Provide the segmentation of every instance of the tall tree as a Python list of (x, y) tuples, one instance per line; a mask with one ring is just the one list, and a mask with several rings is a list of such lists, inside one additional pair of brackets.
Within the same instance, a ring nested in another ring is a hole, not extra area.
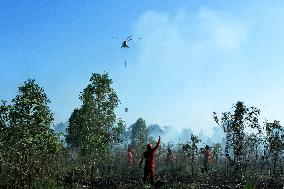
[(79, 147), (80, 151), (83, 156), (88, 153), (99, 154), (105, 153), (108, 148), (114, 137), (113, 133), (117, 131), (117, 127), (121, 127), (121, 125), (116, 125), (116, 116), (114, 111), (118, 104), (119, 100), (114, 89), (111, 87), (112, 81), (109, 77), (107, 73), (101, 74), (96, 74), (96, 73), (91, 76), (90, 80), (90, 84), (85, 88), (80, 96), (80, 100), (81, 100), (83, 104), (79, 109), (75, 109), (69, 119), (69, 126), (67, 130), (67, 134), (66, 141), (70, 147)]
[(140, 118), (130, 127), (131, 129), (131, 138), (130, 136), (131, 142), (131, 146), (142, 148), (140, 147), (145, 148), (146, 144), (147, 146), (148, 138), (148, 131), (147, 129), (145, 120), (144, 120), (141, 118)]
[[(245, 106), (243, 102), (238, 101), (233, 107), (233, 111), (231, 112), (224, 112), (222, 113), (222, 117), (219, 119), (216, 114), (217, 113), (213, 112), (215, 121), (221, 126), (223, 130), (226, 134), (226, 143), (225, 147), (226, 155), (229, 159), (233, 159), (234, 162), (238, 160), (238, 159), (242, 159), (244, 149), (243, 148), (243, 147), (245, 143), (245, 129), (256, 129), (256, 133), (261, 133), (261, 127), (258, 122), (258, 117), (260, 113), (259, 109), (255, 107), (251, 107), (249, 108)], [(233, 158), (231, 158), (231, 155), (233, 155)]]
[(19, 87), (19, 93), (12, 101), (13, 104), (8, 107), (2, 104), (1, 119), (1, 128), (5, 128), (5, 134), (6, 136), (3, 140), (3, 159), (6, 165), (10, 167), (7, 171), (7, 180), (15, 186), (19, 187), (31, 186), (33, 181), (39, 178), (46, 178), (53, 174), (52, 166), (54, 161), (54, 156), (61, 146), (58, 137), (50, 127), (53, 120), (53, 115), (48, 106), (50, 102), (45, 93), (43, 88), (37, 85), (34, 80), (28, 79), (30, 80), (25, 81), (23, 86)]

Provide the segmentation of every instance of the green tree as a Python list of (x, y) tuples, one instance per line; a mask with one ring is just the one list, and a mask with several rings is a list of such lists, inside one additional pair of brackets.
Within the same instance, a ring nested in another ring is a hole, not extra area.
[(54, 173), (53, 167), (55, 154), (58, 152), (61, 147), (58, 137), (50, 127), (53, 120), (53, 115), (49, 109), (48, 104), (50, 102), (45, 93), (43, 88), (38, 86), (34, 80), (28, 79), (30, 80), (25, 81), (23, 86), (19, 87), (19, 93), (12, 101), (13, 105), (6, 106), (4, 103), (1, 108), (1, 128), (5, 130), (4, 138), (2, 138), (2, 159), (7, 166), (6, 173), (8, 183), (15, 187), (24, 187), (29, 186), (30, 188), (34, 181), (49, 179)]
[(146, 122), (141, 118), (139, 118), (135, 123), (131, 125), (131, 134), (130, 138), (131, 142), (131, 146), (133, 146), (141, 148), (141, 147), (144, 148), (146, 147), (148, 140), (148, 130), (146, 124)]
[(66, 137), (66, 141), (69, 146), (73, 148), (77, 148), (79, 147), (79, 143), (81, 140), (82, 135), (81, 130), (82, 132), (82, 128), (83, 122), (82, 124), (83, 119), (82, 118), (80, 109), (75, 108), (68, 121), (67, 133)]
[(126, 130), (124, 121), (122, 119), (118, 119), (117, 124), (117, 126), (112, 129), (112, 134), (111, 132), (112, 138), (112, 142), (115, 144), (123, 142), (125, 142), (126, 138), (125, 139)]
[(188, 143), (182, 145), (182, 150), (186, 152), (188, 157), (189, 157), (191, 164), (191, 174), (194, 175), (194, 168), (195, 160), (197, 159), (198, 153), (198, 148), (197, 146), (200, 141), (201, 143), (201, 139), (198, 136), (193, 134), (194, 133), (191, 133), (191, 137), (190, 142), (186, 142)]
[(212, 159), (216, 165), (218, 162), (218, 160), (221, 155), (221, 153), (222, 147), (220, 143), (215, 143), (217, 144), (213, 144)]
[(114, 89), (111, 87), (112, 81), (109, 77), (107, 73), (101, 74), (96, 74), (96, 73), (91, 76), (90, 80), (90, 84), (85, 88), (80, 96), (80, 99), (83, 103), (81, 107), (75, 109), (69, 119), (69, 126), (67, 129), (67, 133), (66, 140), (68, 145), (72, 148), (79, 148), (81, 156), (92, 156), (97, 159), (98, 158), (103, 158), (102, 154), (106, 153), (108, 150), (112, 141), (117, 140), (118, 131), (121, 129), (121, 123), (119, 120), (119, 124), (116, 124), (116, 116), (114, 110), (118, 106), (119, 100)]
[(246, 137), (245, 129), (256, 129), (256, 133), (261, 133), (261, 127), (258, 122), (258, 117), (260, 113), (260, 110), (254, 107), (249, 107), (251, 108), (246, 107), (243, 102), (238, 101), (233, 107), (233, 111), (231, 112), (224, 112), (222, 113), (222, 117), (219, 119), (216, 114), (217, 113), (213, 112), (214, 116), (215, 122), (221, 126), (223, 130), (226, 134), (226, 140), (225, 151), (226, 155), (229, 160), (233, 160), (234, 163), (239, 160), (243, 159), (244, 151), (243, 147), (245, 146), (245, 135)]
[(149, 137), (148, 131), (145, 120), (144, 120), (141, 118), (139, 118), (136, 122), (129, 127), (130, 135), (130, 146), (128, 146), (132, 149), (134, 156), (134, 161), (136, 161), (140, 160), (142, 153), (145, 151), (147, 143), (150, 142), (155, 142), (153, 141), (148, 141)]
[[(280, 124), (280, 122), (275, 120), (275, 121), (271, 123), (265, 122), (266, 138), (265, 145), (268, 152), (267, 153), (269, 156), (272, 162), (272, 169), (273, 173), (275, 173), (277, 166), (278, 161), (280, 160), (281, 163), (281, 156), (284, 150), (284, 129)], [(280, 168), (282, 166), (280, 162)]]
[[(12, 108), (11, 105), (6, 105), (6, 101), (2, 100), (1, 99), (0, 112), (0, 176), (2, 172), (2, 164), (4, 160), (3, 159), (3, 155), (5, 152), (5, 145), (4, 147), (5, 140), (7, 140), (9, 136), (7, 131), (9, 126), (10, 126), (10, 112)], [(1, 183), (1, 179), (0, 177), (0, 181)]]

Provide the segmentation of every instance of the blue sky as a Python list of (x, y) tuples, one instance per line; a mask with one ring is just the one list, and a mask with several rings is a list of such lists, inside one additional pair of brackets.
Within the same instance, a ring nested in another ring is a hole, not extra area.
[[(183, 128), (190, 128), (196, 131), (204, 130), (209, 135), (214, 124), (212, 111), (221, 112), (229, 110), (231, 106), (239, 100), (243, 101), (249, 106), (258, 106), (262, 111), (262, 119), (283, 121), (284, 97), (284, 64), (284, 1), (238, 1), (190, 1), (161, 1), (119, 1), (7, 1), (3, 0), (0, 4), (0, 64), (1, 68), (0, 99), (10, 100), (16, 96), (18, 87), (28, 78), (34, 78), (39, 85), (43, 86), (51, 102), (50, 106), (55, 115), (55, 123), (67, 121), (73, 109), (80, 106), (79, 94), (88, 83), (91, 73), (99, 73), (108, 72), (114, 83), (114, 87), (122, 102), (117, 110), (118, 116), (123, 118), (128, 125), (134, 122), (140, 117), (144, 118), (147, 124), (156, 123), (173, 126), (179, 130)], [(129, 49), (120, 49), (121, 40), (131, 34), (134, 38)], [(129, 113), (124, 112), (125, 107), (129, 107)], [(125, 59), (128, 67), (124, 68)]]

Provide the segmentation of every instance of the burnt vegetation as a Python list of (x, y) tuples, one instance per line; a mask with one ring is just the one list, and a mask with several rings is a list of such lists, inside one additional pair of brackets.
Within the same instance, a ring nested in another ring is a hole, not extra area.
[[(165, 129), (157, 125), (147, 126), (145, 120), (138, 118), (136, 122), (127, 128), (122, 119), (116, 117), (115, 110), (119, 104), (118, 96), (112, 87), (112, 82), (107, 73), (92, 75), (89, 83), (79, 96), (82, 105), (74, 109), (67, 123), (67, 129), (61, 129), (65, 126), (60, 124), (60, 132), (55, 132), (52, 126), (54, 118), (49, 108), (49, 101), (43, 89), (33, 80), (27, 80), (19, 89), (18, 95), (9, 103), (3, 100), (0, 106), (0, 188), (154, 188), (275, 188), (282, 188), (284, 181), (283, 167), (284, 137), (284, 130), (279, 121), (266, 121), (262, 124), (259, 120), (260, 109), (253, 107), (248, 107), (240, 101), (233, 105), (230, 111), (219, 113), (214, 112), (212, 118), (224, 134), (224, 142), (214, 143), (208, 143), (201, 137), (189, 132), (185, 132), (184, 139), (170, 143), (166, 138)], [(155, 185), (151, 186), (142, 182), (143, 170), (139, 166), (139, 160), (149, 142), (156, 145), (157, 135), (161, 135), (161, 145), (157, 151), (155, 173)]]

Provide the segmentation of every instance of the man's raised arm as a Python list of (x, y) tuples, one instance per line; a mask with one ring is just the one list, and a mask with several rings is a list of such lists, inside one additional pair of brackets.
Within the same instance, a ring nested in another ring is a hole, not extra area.
[(160, 142), (160, 135), (157, 143), (154, 149), (155, 150), (157, 150), (158, 146), (159, 148)]

